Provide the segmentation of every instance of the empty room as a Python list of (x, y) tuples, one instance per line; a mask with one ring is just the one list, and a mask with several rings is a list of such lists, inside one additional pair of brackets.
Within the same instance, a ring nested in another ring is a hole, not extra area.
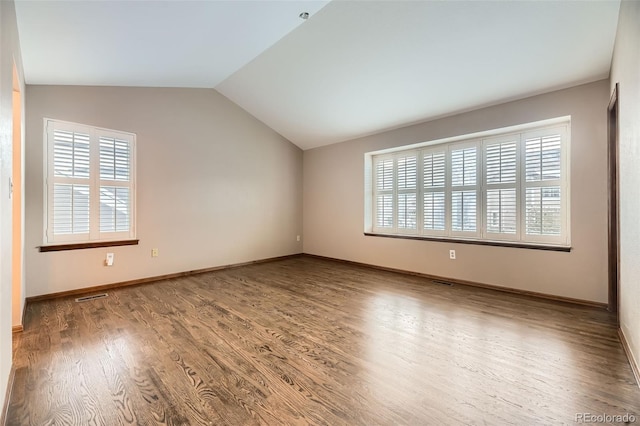
[(261, 0), (0, 0), (0, 425), (527, 425), (640, 423), (640, 0), (549, 1)]

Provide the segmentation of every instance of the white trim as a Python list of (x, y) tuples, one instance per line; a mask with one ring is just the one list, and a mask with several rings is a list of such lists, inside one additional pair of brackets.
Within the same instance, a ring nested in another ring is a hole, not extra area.
[(507, 135), (511, 133), (522, 133), (528, 130), (544, 127), (550, 127), (554, 125), (564, 124), (571, 121), (571, 116), (563, 116), (529, 123), (499, 128), (462, 135), (454, 136), (430, 141), (422, 142), (374, 151), (364, 154), (372, 156), (392, 153), (406, 150), (417, 149), (434, 145), (456, 142), (474, 139), (481, 139), (488, 138), (492, 136), (503, 135)]

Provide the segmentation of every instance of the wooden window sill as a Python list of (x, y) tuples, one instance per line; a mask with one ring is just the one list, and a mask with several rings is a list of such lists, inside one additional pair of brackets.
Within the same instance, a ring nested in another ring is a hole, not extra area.
[(105, 241), (97, 242), (75, 243), (66, 244), (44, 245), (39, 247), (39, 252), (47, 252), (60, 251), (73, 250), (86, 249), (117, 246), (138, 245), (140, 240), (136, 239), (133, 239), (131, 240), (125, 240)]
[(471, 240), (445, 237), (437, 237), (419, 236), (405, 235), (385, 234), (371, 233), (365, 232), (364, 235), (378, 237), (403, 239), (442, 242), (466, 244), (490, 246), (506, 247), (526, 249), (544, 250), (549, 251), (570, 252), (572, 247), (527, 243), (523, 243), (503, 241), (475, 240)]

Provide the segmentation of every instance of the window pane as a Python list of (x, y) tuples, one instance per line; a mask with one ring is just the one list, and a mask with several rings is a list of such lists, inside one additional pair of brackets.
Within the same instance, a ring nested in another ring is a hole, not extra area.
[(393, 228), (393, 198), (391, 194), (377, 195), (376, 206), (376, 215), (377, 219), (376, 222), (377, 227), (382, 228)]
[(424, 194), (424, 202), (423, 206), (424, 214), (424, 230), (445, 230), (445, 192), (429, 192)]
[(408, 193), (406, 194), (398, 194), (398, 229), (416, 229), (417, 225), (416, 218), (417, 218), (416, 199), (416, 193)]
[(89, 178), (89, 157), (90, 153), (89, 142), (89, 134), (77, 133), (69, 131), (54, 130), (54, 145), (53, 149), (54, 163), (54, 177)]
[(53, 195), (53, 234), (80, 234), (89, 232), (89, 185), (65, 184), (54, 184)]
[(476, 175), (477, 171), (477, 162), (476, 147), (468, 147), (470, 148), (458, 149), (453, 150), (451, 154), (451, 164), (452, 186), (469, 186), (476, 185), (477, 181)]
[(490, 184), (493, 183), (511, 183), (516, 181), (516, 141), (499, 143), (487, 145), (486, 150), (486, 182)]
[(527, 182), (553, 180), (560, 179), (561, 173), (561, 135), (554, 135), (526, 139), (525, 145), (526, 177)]
[(386, 159), (384, 160), (379, 160), (377, 164), (376, 171), (376, 180), (377, 178), (376, 188), (379, 190), (393, 190), (393, 159)]
[(417, 186), (417, 156), (411, 156), (401, 157), (397, 159), (398, 189), (415, 189)]
[(100, 232), (125, 232), (129, 231), (130, 221), (130, 215), (129, 188), (123, 187), (118, 187), (100, 186)]
[(446, 171), (445, 166), (445, 151), (440, 152), (436, 152), (425, 154), (423, 159), (424, 175), (424, 188), (442, 188), (445, 184), (445, 175)]
[(477, 197), (476, 191), (452, 191), (452, 231), (465, 231), (476, 232), (476, 219)]
[(487, 226), (487, 232), (496, 233), (516, 234), (516, 191), (514, 187), (509, 189), (499, 189), (489, 190), (486, 192), (487, 202), (487, 210), (486, 214)]
[(560, 235), (561, 227), (561, 195), (559, 186), (553, 186), (551, 187), (532, 187), (526, 189), (526, 233), (530, 235)]
[(129, 141), (114, 138), (100, 137), (100, 179), (105, 180), (129, 181), (130, 177), (130, 165), (131, 157)]

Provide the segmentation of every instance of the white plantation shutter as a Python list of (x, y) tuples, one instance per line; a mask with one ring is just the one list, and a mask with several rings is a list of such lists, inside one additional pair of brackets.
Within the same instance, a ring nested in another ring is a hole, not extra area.
[(101, 136), (99, 140), (100, 142), (100, 179), (104, 180), (129, 181), (131, 169), (131, 140), (112, 137)]
[(377, 197), (377, 210), (376, 208), (377, 215), (377, 219), (376, 223), (379, 228), (393, 228), (393, 196), (390, 194), (379, 194)]
[(472, 236), (477, 234), (478, 229), (477, 224), (478, 208), (478, 147), (474, 145), (470, 146), (453, 146), (450, 152), (451, 194), (451, 231), (454, 233), (465, 233)]
[(398, 156), (376, 156), (373, 172), (374, 180), (374, 228), (385, 232), (416, 233), (418, 228), (418, 152), (405, 152)]
[(134, 203), (135, 199), (134, 170), (135, 135), (105, 130), (77, 124), (45, 119), (47, 158), (45, 165), (46, 173), (46, 204), (47, 226), (45, 230), (45, 244), (79, 241), (99, 241), (135, 238)]
[(510, 239), (518, 233), (518, 218), (517, 209), (519, 192), (517, 166), (518, 162), (518, 150), (519, 134), (504, 138), (484, 141), (485, 188), (484, 192), (485, 208), (485, 230), (487, 234), (491, 234), (491, 238), (500, 239)]
[(446, 228), (446, 198), (445, 194), (446, 174), (446, 150), (424, 150), (423, 157), (423, 229), (435, 233), (439, 232), (444, 232)]
[(398, 209), (397, 216), (397, 226), (398, 230), (417, 230), (417, 153), (413, 152), (408, 155), (403, 155), (396, 158), (397, 170), (397, 205)]
[(565, 136), (565, 132), (563, 128), (544, 130), (523, 134), (524, 148), (525, 198), (524, 202), (525, 214), (525, 233), (530, 239), (547, 241), (553, 239), (562, 241), (564, 213), (566, 196), (563, 192), (562, 166), (563, 162), (562, 150), (562, 141)]
[(394, 219), (393, 215), (394, 205), (393, 199), (394, 179), (394, 166), (393, 158), (381, 158), (377, 160), (374, 171), (374, 178), (376, 182), (375, 187), (375, 224), (377, 228), (384, 229), (390, 229), (394, 228)]
[(398, 229), (417, 229), (417, 214), (416, 193), (398, 193)]
[(77, 184), (62, 184), (54, 183), (53, 190), (53, 224), (54, 234), (62, 235), (77, 234), (89, 234), (89, 219), (90, 212), (89, 199), (89, 186)]
[(64, 177), (85, 179), (89, 179), (90, 153), (90, 137), (88, 133), (59, 130), (54, 129), (53, 133), (54, 173), (55, 177)]
[(533, 182), (555, 180), (560, 180), (561, 148), (561, 134), (552, 134), (544, 136), (535, 136), (525, 137), (526, 178), (527, 182)]
[(516, 234), (517, 230), (517, 195), (516, 188), (504, 188), (500, 189), (487, 189), (486, 194), (486, 227), (487, 233), (498, 234)]
[(75, 131), (69, 129), (62, 128), (58, 129), (51, 129), (49, 136), (52, 144), (52, 170), (55, 180), (51, 190), (51, 200), (53, 220), (52, 225), (54, 232), (60, 235), (88, 235), (89, 231), (90, 161), (90, 137), (88, 129), (79, 129)]
[(550, 187), (526, 187), (526, 232), (530, 235), (560, 235), (561, 229), (560, 223), (561, 213), (561, 190), (559, 186), (554, 186)]
[(99, 143), (100, 153), (99, 158), (100, 180), (100, 233), (108, 233), (127, 232), (130, 227), (131, 206), (130, 187), (132, 147), (132, 139), (116, 135), (110, 136), (104, 134), (99, 136)]
[(444, 143), (430, 143), (408, 149), (380, 154), (370, 154), (371, 162), (368, 176), (373, 176), (371, 198), (367, 197), (367, 227), (378, 233), (400, 235), (410, 234), (458, 239), (486, 240), (538, 244), (569, 245), (568, 201), (569, 194), (568, 169), (569, 120), (564, 118), (552, 120), (553, 125), (522, 125), (522, 130), (492, 131), (490, 137), (465, 139)]
[(451, 150), (451, 166), (452, 186), (456, 187), (467, 186), (475, 186), (477, 182), (477, 146), (472, 146), (470, 147), (456, 148)]
[(100, 186), (100, 232), (128, 232), (130, 225), (130, 203), (129, 188), (125, 187), (120, 187)]
[(490, 142), (486, 143), (485, 154), (486, 180), (487, 184), (499, 184), (504, 183), (515, 184), (516, 180), (517, 152), (517, 140), (511, 140), (504, 142)]

